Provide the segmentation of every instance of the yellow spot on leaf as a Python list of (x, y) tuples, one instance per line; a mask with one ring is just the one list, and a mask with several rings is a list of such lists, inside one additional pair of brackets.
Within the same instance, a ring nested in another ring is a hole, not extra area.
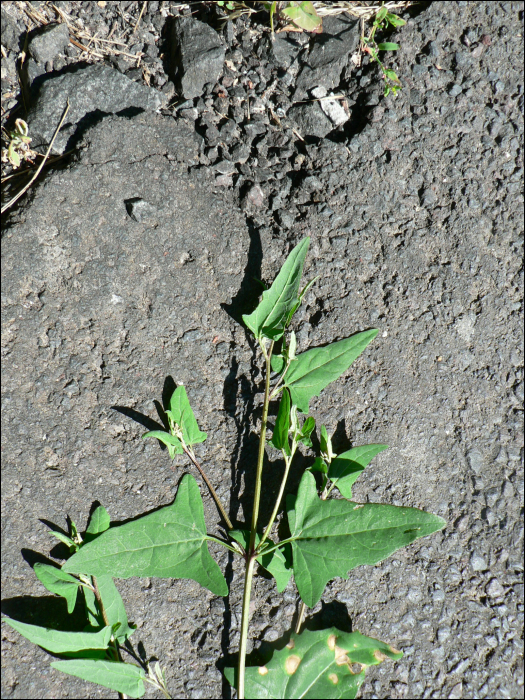
[(331, 634), (328, 639), (327, 644), (328, 642), (328, 646), (331, 651), (334, 651), (336, 646), (336, 635), (332, 634)]
[(335, 685), (337, 684), (339, 680), (338, 676), (334, 673), (333, 673), (328, 676), (328, 679)]
[(268, 672), (268, 670), (266, 666), (260, 666), (258, 670), (259, 674), (263, 676), (267, 674)]
[(344, 665), (350, 663), (350, 659), (347, 655), (347, 650), (341, 648), (337, 646), (335, 648), (335, 661), (338, 666)]
[(296, 655), (291, 655), (286, 659), (285, 666), (285, 670), (289, 675), (293, 675), (295, 673), (301, 662), (301, 659)]
[(295, 641), (292, 639), (291, 639), (286, 646), (286, 648), (291, 649), (293, 649), (295, 646)]
[(379, 650), (375, 650), (373, 654), (374, 658), (379, 662), (381, 662), (388, 658), (384, 653)]
[(401, 653), (400, 651), (393, 647), (389, 645), (389, 648), (392, 653), (397, 654)]

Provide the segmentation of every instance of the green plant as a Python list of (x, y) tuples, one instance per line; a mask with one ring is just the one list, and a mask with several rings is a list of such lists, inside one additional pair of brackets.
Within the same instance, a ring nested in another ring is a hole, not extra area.
[[(46, 588), (66, 598), (70, 611), (74, 606), (79, 587), (83, 589), (89, 624), (85, 632), (71, 633), (62, 642), (62, 633), (8, 621), (18, 632), (57, 654), (84, 656), (52, 663), (55, 668), (138, 698), (144, 691), (144, 679), (167, 693), (162, 672), (140, 664), (124, 664), (121, 656), (122, 646), (132, 632), (112, 577), (152, 576), (193, 579), (216, 595), (226, 597), (229, 588), (220, 569), (208, 551), (208, 541), (221, 544), (246, 562), (238, 667), (225, 669), (225, 676), (237, 689), (239, 698), (355, 697), (370, 665), (401, 657), (403, 653), (383, 642), (334, 628), (299, 632), (305, 606), (314, 607), (321, 598), (326, 584), (336, 576), (344, 577), (357, 566), (378, 563), (400, 548), (445, 526), (444, 519), (417, 509), (370, 503), (352, 503), (352, 485), (375, 455), (387, 448), (383, 445), (360, 446), (337, 455), (324, 425), (320, 430), (320, 454), (303, 474), (296, 494), (288, 494), (285, 505), (290, 535), (280, 540), (272, 529), (281, 508), (293, 459), (299, 448), (311, 450), (315, 421), (308, 413), (310, 400), (343, 374), (376, 336), (377, 329), (366, 330), (328, 345), (298, 353), (296, 335), (288, 326), (313, 281), (300, 291), (302, 271), (309, 243), (307, 237), (293, 249), (270, 288), (264, 291), (256, 310), (242, 318), (256, 340), (265, 363), (264, 393), (251, 523), (235, 529), (192, 449), (208, 437), (199, 428), (183, 385), (174, 390), (166, 411), (167, 430), (147, 432), (143, 438), (155, 438), (166, 445), (171, 457), (185, 453), (205, 479), (225, 524), (225, 537), (217, 537), (207, 533), (201, 496), (195, 478), (189, 474), (182, 476), (174, 503), (125, 524), (112, 526), (103, 507), (96, 510), (82, 539), (74, 526), (71, 538), (55, 533), (74, 553), (61, 568), (34, 569)], [(251, 592), (256, 563), (273, 575), (278, 591), (283, 591), (293, 576), (302, 604), (296, 631), (259, 666), (245, 668)], [(270, 519), (262, 529), (259, 517), (265, 456), (268, 444), (281, 454), (285, 469)], [(281, 397), (270, 441), (266, 440), (270, 402)], [(332, 498), (337, 490), (342, 498)]]
[(28, 135), (28, 126), (24, 120), (16, 118), (14, 130), (8, 131), (2, 128), (5, 137), (9, 144), (7, 149), (3, 149), (2, 154), (2, 161), (11, 163), (14, 168), (18, 168), (22, 160), (30, 160), (39, 154), (30, 149), (29, 145), (33, 139)]
[(389, 11), (383, 4), (381, 8), (377, 13), (374, 19), (371, 31), (368, 37), (362, 37), (362, 50), (370, 55), (371, 61), (377, 62), (381, 69), (385, 83), (384, 94), (386, 96), (391, 92), (395, 95), (402, 87), (396, 73), (391, 69), (385, 67), (379, 56), (379, 51), (395, 51), (400, 48), (398, 44), (391, 42), (384, 42), (377, 44), (375, 40), (375, 35), (378, 30), (384, 30), (390, 25), (395, 28), (402, 26), (407, 22)]

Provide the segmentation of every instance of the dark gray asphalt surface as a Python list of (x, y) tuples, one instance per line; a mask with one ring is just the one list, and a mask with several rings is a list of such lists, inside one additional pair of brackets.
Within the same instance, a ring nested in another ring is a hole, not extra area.
[[(242, 123), (235, 95), (211, 93), (233, 117), (221, 122), (199, 97), (175, 118), (162, 112), (105, 117), (78, 137), (79, 158), (47, 177), (11, 216), (3, 234), (2, 311), (3, 600), (5, 612), (43, 623), (47, 606), (26, 597), (47, 597), (29, 565), (54, 547), (43, 520), (64, 527), (67, 514), (83, 528), (93, 501), (100, 501), (115, 520), (129, 518), (171, 502), (186, 465), (180, 459), (173, 468), (166, 451), (139, 438), (144, 431), (132, 411), (154, 418), (167, 376), (185, 384), (200, 425), (210, 436), (197, 452), (237, 522), (250, 518), (255, 442), (253, 411), (261, 404), (260, 377), (245, 329), (235, 321), (257, 295), (256, 277), (271, 281), (292, 245), (306, 235), (313, 237), (304, 276), (320, 276), (295, 320), (300, 351), (372, 326), (381, 329), (377, 339), (346, 375), (312, 403), (314, 418), (336, 432), (337, 447), (386, 442), (391, 448), (376, 457), (355, 486), (355, 498), (425, 508), (447, 519), (448, 528), (401, 551), (375, 567), (360, 568), (328, 585), (322, 603), (310, 614), (327, 624), (347, 625), (405, 651), (403, 660), (371, 669), (361, 698), (515, 698), (523, 695), (523, 422), (523, 274), (521, 252), (523, 241), (523, 3), (434, 2), (393, 36), (402, 45), (395, 66), (404, 88), (396, 98), (383, 99), (376, 70), (341, 68), (351, 120), (325, 137), (300, 140), (285, 117), (295, 83), (272, 104), (283, 109), (280, 126), (267, 117), (268, 105), (262, 97), (270, 79), (254, 89), (262, 111)], [(216, 663), (238, 648), (243, 569), (222, 552), (215, 552), (233, 590), (228, 602), (188, 581), (149, 579), (118, 581), (131, 620), (139, 625), (133, 639), (161, 660), (173, 698), (230, 697)], [(116, 694), (53, 671), (47, 654), (4, 625), (2, 698), (110, 698)], [(273, 641), (290, 628), (297, 610), (294, 582), (279, 596), (271, 580), (260, 576), (255, 585), (251, 639)], [(282, 466), (270, 453), (264, 484), (274, 494)], [(216, 532), (219, 521), (212, 499), (202, 489), (209, 532)], [(303, 457), (292, 476), (292, 489), (310, 458)], [(259, 74), (270, 73), (268, 55), (261, 52)]]

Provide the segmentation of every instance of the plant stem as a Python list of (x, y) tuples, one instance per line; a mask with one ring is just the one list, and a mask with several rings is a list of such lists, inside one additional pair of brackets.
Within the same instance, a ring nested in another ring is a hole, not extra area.
[(240, 550), (236, 549), (233, 547), (228, 543), (223, 540), (220, 539), (213, 536), (207, 535), (207, 540), (212, 541), (220, 544), (229, 550), (238, 555), (241, 553)]
[(306, 609), (306, 605), (305, 603), (301, 601), (301, 605), (298, 618), (295, 629), (295, 633), (298, 634), (300, 633)]
[(283, 455), (285, 460), (285, 471), (282, 479), (278, 496), (276, 500), (275, 506), (267, 526), (257, 548), (259, 551), (261, 546), (265, 541), (269, 535), (275, 519), (279, 511), (291, 464), (295, 451), (295, 443), (293, 444), (291, 456), (287, 456), (283, 451)]
[(245, 575), (242, 615), (240, 644), (239, 651), (238, 674), (238, 684), (237, 693), (239, 700), (244, 700), (244, 690), (246, 651), (249, 617), (249, 611), (253, 573), (255, 562), (255, 557), (251, 556), (247, 561)]
[(266, 363), (265, 389), (262, 418), (256, 476), (253, 507), (250, 536), (249, 553), (251, 555), (255, 548), (255, 543), (260, 503), (260, 499), (262, 480), (262, 472), (265, 452), (266, 440), (266, 433), (269, 404), (271, 365), (271, 358), (274, 342), (272, 341), (270, 345), (269, 350), (265, 355)]
[(183, 449), (192, 462), (196, 467), (204, 480), (229, 530), (233, 530), (233, 526), (219, 497), (197, 460), (192, 449), (183, 444)]
[(260, 502), (263, 466), (266, 442), (266, 432), (270, 392), (271, 358), (274, 345), (272, 341), (267, 352), (262, 342), (261, 347), (266, 362), (265, 389), (259, 446), (251, 526), (249, 546), (247, 552), (244, 588), (238, 668), (238, 700), (244, 699), (245, 662), (249, 617), (249, 610), (253, 573), (255, 562), (255, 545)]

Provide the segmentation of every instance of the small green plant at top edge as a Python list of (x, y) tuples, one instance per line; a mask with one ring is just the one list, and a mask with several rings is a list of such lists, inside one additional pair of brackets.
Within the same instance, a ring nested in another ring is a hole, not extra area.
[(375, 38), (376, 31), (386, 29), (389, 25), (395, 28), (405, 25), (405, 21), (394, 14), (389, 12), (387, 8), (383, 5), (375, 16), (370, 33), (368, 37), (362, 37), (362, 50), (370, 56), (371, 61), (377, 62), (382, 72), (384, 81), (384, 95), (387, 96), (391, 91), (394, 96), (402, 88), (401, 84), (397, 75), (393, 70), (386, 67), (379, 57), (379, 52), (384, 51), (396, 51), (400, 48), (398, 44), (393, 42), (388, 42), (376, 43)]
[[(142, 696), (147, 680), (169, 697), (161, 667), (126, 661), (122, 650), (132, 631), (113, 579), (139, 576), (193, 579), (216, 596), (228, 596), (229, 589), (222, 572), (208, 550), (208, 542), (219, 543), (244, 561), (245, 572), (238, 666), (223, 670), (240, 698), (355, 698), (369, 666), (403, 656), (388, 643), (332, 627), (316, 631), (300, 629), (304, 610), (317, 605), (329, 580), (347, 576), (356, 566), (376, 564), (417, 539), (444, 528), (444, 519), (415, 508), (352, 501), (352, 486), (375, 455), (388, 447), (381, 444), (358, 446), (337, 455), (325, 425), (319, 428), (319, 453), (301, 476), (297, 492), (286, 494), (287, 480), (299, 447), (313, 451), (314, 418), (308, 415), (310, 401), (341, 376), (379, 333), (372, 328), (324, 346), (298, 352), (296, 335), (289, 324), (314, 280), (301, 290), (301, 276), (310, 238), (305, 238), (292, 250), (270, 288), (264, 291), (256, 309), (242, 319), (255, 338), (264, 364), (264, 393), (251, 522), (234, 528), (226, 510), (197, 459), (193, 447), (208, 437), (199, 427), (183, 385), (175, 388), (166, 411), (168, 430), (149, 431), (143, 438), (155, 438), (167, 446), (170, 456), (185, 454), (207, 483), (223, 521), (225, 536), (208, 535), (201, 496), (196, 479), (189, 472), (181, 478), (174, 503), (130, 522), (110, 526), (109, 516), (101, 506), (95, 511), (83, 539), (74, 527), (70, 536), (54, 533), (69, 546), (72, 555), (61, 568), (35, 564), (35, 572), (46, 588), (66, 599), (70, 613), (82, 588), (89, 623), (82, 632), (68, 633), (5, 620), (25, 637), (64, 659), (53, 662), (52, 667), (136, 698)], [(294, 580), (302, 605), (295, 631), (267, 657), (263, 665), (246, 667), (252, 584), (258, 565), (271, 574), (280, 593)], [(261, 523), (259, 515), (267, 449), (279, 451), (286, 467), (268, 522)], [(274, 524), (285, 506), (289, 535), (280, 540)], [(270, 401), (280, 398), (270, 440), (267, 436)]]

